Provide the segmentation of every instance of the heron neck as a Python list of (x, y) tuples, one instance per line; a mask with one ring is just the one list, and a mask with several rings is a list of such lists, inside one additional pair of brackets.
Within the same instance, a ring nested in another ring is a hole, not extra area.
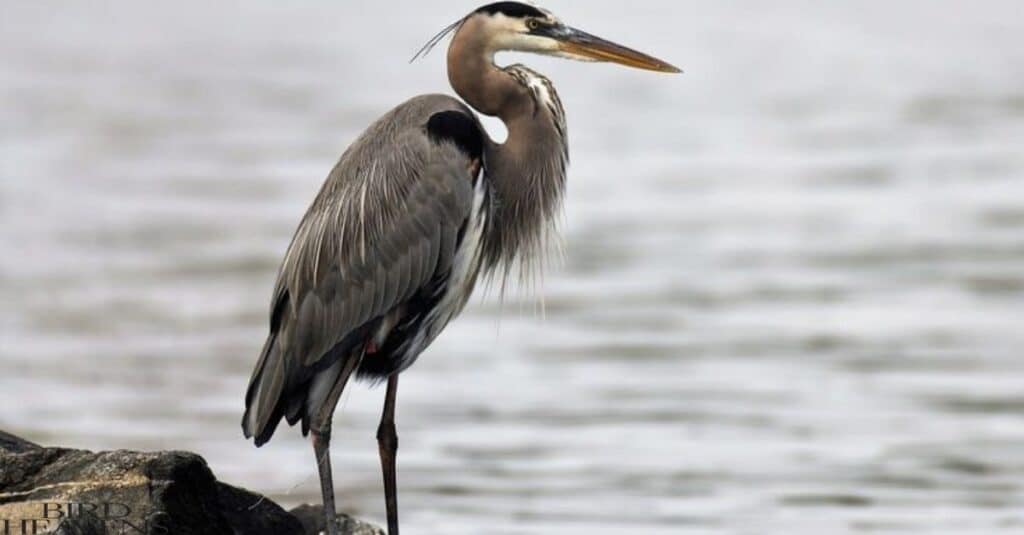
[(506, 72), (494, 65), (493, 59), (495, 51), (489, 41), (484, 37), (486, 33), (480, 25), (480, 21), (472, 18), (467, 20), (455, 35), (448, 51), (447, 62), (449, 80), (456, 93), (475, 109), (483, 114), (500, 118), (507, 124), (526, 112), (525, 104), (529, 101), (529, 95), (525, 88)]
[(519, 65), (501, 69), (493, 64), (493, 53), (471, 28), (462, 27), (455, 37), (448, 53), (449, 79), (456, 92), (470, 105), (481, 113), (501, 118), (509, 134), (504, 143), (487, 142), (485, 150), (486, 176), (491, 188), (492, 202), (485, 242), (485, 262), (489, 269), (502, 269), (507, 273), (518, 263), (521, 277), (528, 277), (540, 268), (561, 207), (568, 157), (563, 112), (553, 87), (543, 76)]

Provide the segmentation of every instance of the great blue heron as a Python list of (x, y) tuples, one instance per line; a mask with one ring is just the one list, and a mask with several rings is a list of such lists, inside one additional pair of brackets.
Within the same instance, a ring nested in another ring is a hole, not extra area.
[[(668, 63), (567, 26), (545, 9), (518, 2), (500, 2), (483, 6), (455, 22), (429, 41), (418, 57), (454, 31), (447, 57), (449, 82), (466, 103), (442, 94), (414, 97), (378, 119), (342, 155), (298, 227), (280, 268), (270, 307), (270, 332), (247, 388), (243, 431), (258, 447), (270, 439), (282, 416), (292, 425), (300, 422), (304, 437), (310, 430), (319, 472), (328, 534), (337, 534), (329, 445), (333, 412), (350, 375), (387, 382), (383, 412), (377, 434), (384, 481), (389, 534), (398, 535), (395, 463), (397, 444), (394, 417), (398, 377), (464, 307), (480, 273), (507, 275), (512, 265), (535, 267), (562, 201), (568, 158), (567, 129), (562, 105), (550, 80), (523, 65), (496, 67), (492, 57), (499, 51), (523, 51), (588, 61), (607, 61), (653, 71), (680, 72)], [(508, 130), (507, 140), (499, 145), (487, 136), (473, 110), (502, 119)]]

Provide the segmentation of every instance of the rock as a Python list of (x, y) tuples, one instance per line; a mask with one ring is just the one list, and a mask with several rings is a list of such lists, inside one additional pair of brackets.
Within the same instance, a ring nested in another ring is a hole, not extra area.
[[(102, 535), (120, 533), (195, 535), (303, 535), (321, 530), (312, 519), (287, 512), (276, 503), (258, 494), (217, 481), (203, 458), (193, 453), (176, 451), (153, 452), (115, 451), (95, 452), (62, 448), (46, 448), (0, 431), (0, 533), (16, 534), (52, 532), (67, 535)], [(356, 535), (383, 533), (372, 526), (344, 517), (342, 533)], [(305, 515), (316, 508), (304, 505), (300, 512)], [(307, 531), (307, 523), (316, 531)]]
[[(299, 519), (306, 534), (318, 533), (324, 531), (325, 525), (322, 505), (311, 505), (305, 504), (291, 510), (290, 513)], [(336, 518), (340, 533), (352, 535), (386, 535), (384, 530), (373, 525), (361, 521), (346, 514), (338, 514)]]
[(56, 535), (108, 535), (110, 534), (103, 519), (92, 513), (82, 513), (82, 514), (66, 519), (59, 524), (53, 533)]
[(35, 449), (40, 449), (43, 447), (39, 445), (0, 430), (0, 452), (19, 453)]
[(287, 512), (277, 504), (269, 499), (241, 488), (218, 482), (218, 494), (221, 511), (237, 534), (253, 534), (288, 534), (292, 533), (305, 534), (302, 523), (295, 517)]

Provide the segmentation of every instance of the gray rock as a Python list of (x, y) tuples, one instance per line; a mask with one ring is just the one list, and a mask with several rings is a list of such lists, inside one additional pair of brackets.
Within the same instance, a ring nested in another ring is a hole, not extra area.
[[(313, 505), (305, 504), (291, 510), (290, 513), (299, 519), (306, 534), (315, 534), (324, 531), (325, 524), (322, 505)], [(340, 533), (351, 535), (386, 535), (384, 530), (368, 523), (363, 522), (346, 514), (338, 514), (336, 518)]]
[(70, 518), (67, 518), (60, 522), (53, 533), (56, 535), (110, 535), (104, 520), (92, 513), (83, 513)]
[[(133, 533), (191, 535), (302, 535), (318, 531), (307, 531), (304, 523), (311, 520), (290, 513), (263, 496), (217, 481), (202, 457), (192, 453), (176, 451), (153, 452), (115, 451), (95, 452), (71, 449), (42, 447), (0, 431), (0, 533), (4, 532), (5, 520), (11, 533), (23, 533), (21, 522), (35, 522), (37, 532), (51, 531), (65, 535), (104, 535), (108, 533)], [(356, 535), (383, 533), (346, 517), (347, 530), (341, 533)]]
[(40, 449), (43, 447), (19, 437), (10, 434), (0, 430), (0, 452), (18, 453), (35, 449)]

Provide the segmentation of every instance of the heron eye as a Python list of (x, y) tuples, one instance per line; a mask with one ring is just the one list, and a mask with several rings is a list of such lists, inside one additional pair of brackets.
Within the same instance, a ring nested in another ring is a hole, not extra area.
[(529, 19), (527, 22), (527, 26), (530, 30), (534, 30), (538, 29), (540, 25), (539, 22), (535, 19)]

